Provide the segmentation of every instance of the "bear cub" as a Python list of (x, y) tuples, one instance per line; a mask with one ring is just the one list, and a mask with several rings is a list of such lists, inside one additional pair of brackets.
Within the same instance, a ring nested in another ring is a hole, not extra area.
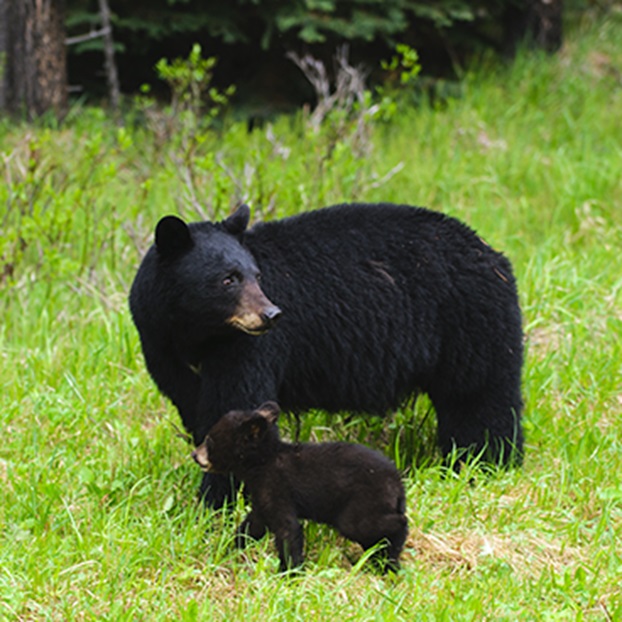
[(290, 444), (280, 440), (277, 424), (279, 405), (267, 401), (254, 411), (230, 411), (213, 426), (204, 441), (193, 452), (192, 457), (205, 471), (223, 474), (231, 474), (244, 483), (251, 500), (252, 510), (237, 529), (236, 546), (243, 547), (247, 538), (260, 539), (269, 530), (274, 534), (282, 572), (299, 566), (303, 561), (303, 533), (300, 519), (308, 519), (336, 527), (342, 535), (368, 549), (378, 544), (382, 546), (374, 556), (374, 561), (382, 571), (397, 571), (399, 564), (398, 558), (407, 537), (404, 488), (397, 469), (391, 461), (379, 453), (361, 445), (339, 442)]

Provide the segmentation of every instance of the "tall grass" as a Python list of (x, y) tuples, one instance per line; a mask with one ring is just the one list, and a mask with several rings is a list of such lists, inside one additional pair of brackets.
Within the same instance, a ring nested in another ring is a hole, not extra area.
[[(229, 124), (220, 132), (191, 137), (139, 122), (119, 130), (98, 110), (76, 109), (67, 125), (55, 130), (2, 124), (0, 276), (0, 424), (0, 616), (7, 619), (67, 620), (342, 619), (415, 620), (622, 619), (622, 530), (622, 277), (619, 256), (622, 245), (622, 111), (620, 18), (615, 17), (576, 29), (558, 57), (524, 54), (510, 67), (484, 60), (465, 77), (461, 98), (406, 111), (389, 123), (373, 125), (370, 154), (362, 159), (348, 147), (348, 138), (308, 134), (300, 120), (283, 119), (249, 135), (242, 125)], [(235, 525), (244, 512), (242, 499), (231, 516), (204, 510), (194, 502), (200, 474), (192, 463), (173, 407), (157, 393), (146, 371), (126, 304), (127, 289), (159, 216), (172, 212), (191, 218), (223, 216), (241, 199), (250, 202), (255, 218), (272, 218), (347, 200), (392, 201), (430, 206), (463, 218), (513, 261), (520, 286), (527, 344), (524, 384), (527, 453), (523, 469), (486, 475), (476, 470), (446, 475), (433, 449), (434, 424), (424, 400), (417, 405), (415, 434), (405, 431), (413, 415), (407, 407), (390, 422), (333, 419), (315, 412), (302, 419), (302, 437), (362, 439), (386, 450), (406, 469), (410, 534), (400, 575), (382, 579), (359, 566), (360, 551), (327, 528), (308, 525), (306, 571), (288, 580), (276, 574), (277, 559), (268, 539), (242, 553), (231, 548)]]

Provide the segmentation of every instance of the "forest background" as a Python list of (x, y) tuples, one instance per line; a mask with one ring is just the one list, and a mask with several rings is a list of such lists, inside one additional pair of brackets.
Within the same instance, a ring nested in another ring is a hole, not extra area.
[(94, 102), (106, 95), (113, 110), (124, 104), (120, 94), (133, 94), (146, 85), (159, 90), (152, 68), (162, 58), (187, 57), (192, 44), (200, 44), (206, 57), (215, 56), (220, 60), (213, 76), (215, 86), (222, 88), (234, 82), (237, 91), (231, 103), (246, 116), (261, 119), (279, 112), (291, 112), (315, 96), (308, 84), (288, 59), (288, 53), (311, 54), (328, 65), (337, 47), (347, 43), (355, 65), (364, 62), (372, 80), (381, 83), (385, 77), (377, 61), (388, 56), (398, 42), (418, 50), (427, 76), (453, 78), (468, 59), (488, 48), (511, 58), (518, 44), (526, 41), (549, 52), (558, 49), (563, 39), (563, 17), (570, 18), (592, 10), (609, 10), (616, 4), (608, 0), (505, 0), (435, 0), (429, 3), (418, 0), (223, 0), (50, 0), (0, 0), (0, 108), (32, 119), (50, 110), (60, 119), (66, 114), (70, 98)]

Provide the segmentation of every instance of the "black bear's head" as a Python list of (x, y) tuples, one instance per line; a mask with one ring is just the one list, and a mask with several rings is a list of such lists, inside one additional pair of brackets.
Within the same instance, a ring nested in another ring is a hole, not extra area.
[(254, 335), (261, 334), (270, 328), (281, 314), (281, 309), (268, 299), (259, 285), (260, 271), (253, 256), (243, 244), (242, 236), (249, 222), (250, 211), (246, 205), (242, 205), (229, 217), (218, 223), (207, 222), (187, 224), (177, 216), (166, 216), (159, 221), (155, 233), (155, 245), (159, 269), (159, 282), (162, 288), (169, 292), (173, 309), (171, 315), (174, 321), (194, 332), (193, 337), (198, 340), (212, 333), (220, 332), (227, 326)]
[(226, 474), (231, 473), (242, 476), (245, 471), (258, 466), (271, 457), (279, 441), (277, 422), (279, 413), (279, 406), (274, 402), (266, 402), (254, 411), (231, 411), (226, 414), (213, 426), (205, 439), (192, 453), (194, 460), (206, 471)]

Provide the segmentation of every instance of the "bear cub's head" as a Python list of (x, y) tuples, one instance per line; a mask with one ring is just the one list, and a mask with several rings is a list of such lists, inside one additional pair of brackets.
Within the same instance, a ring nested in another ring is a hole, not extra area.
[(155, 245), (159, 282), (164, 291), (170, 292), (170, 299), (173, 306), (171, 317), (175, 318), (181, 325), (192, 325), (196, 336), (200, 338), (219, 332), (226, 326), (254, 335), (259, 335), (270, 329), (281, 314), (281, 309), (267, 298), (260, 285), (261, 274), (253, 256), (243, 244), (243, 235), (248, 225), (250, 214), (248, 206), (242, 205), (229, 217), (218, 223), (203, 222), (187, 224), (177, 216), (166, 216), (158, 222), (155, 232)]
[(192, 456), (202, 469), (209, 472), (227, 474), (231, 473), (241, 476), (246, 469), (255, 467), (266, 461), (274, 452), (279, 443), (279, 436), (277, 422), (280, 409), (275, 402), (266, 402), (254, 411), (231, 411), (224, 415), (211, 429), (204, 441), (193, 451)]

